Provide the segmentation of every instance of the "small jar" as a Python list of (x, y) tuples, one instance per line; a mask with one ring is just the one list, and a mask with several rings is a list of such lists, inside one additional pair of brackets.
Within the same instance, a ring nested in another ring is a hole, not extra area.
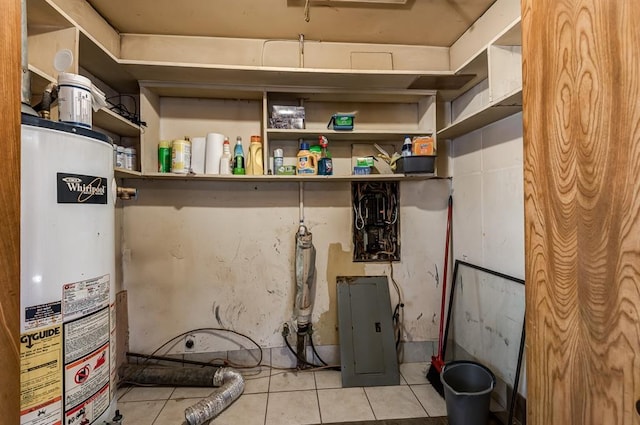
[(135, 170), (136, 168), (136, 149), (131, 147), (129, 147), (124, 149), (124, 168), (128, 170)]
[(125, 164), (125, 148), (122, 146), (116, 146), (116, 168), (124, 168)]

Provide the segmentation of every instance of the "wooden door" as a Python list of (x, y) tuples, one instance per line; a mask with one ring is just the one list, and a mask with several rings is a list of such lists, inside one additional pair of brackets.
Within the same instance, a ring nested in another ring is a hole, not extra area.
[(525, 182), (528, 420), (533, 425), (587, 425), (640, 424), (636, 403), (640, 396), (640, 0), (522, 0), (523, 26), (524, 176)]
[(2, 132), (0, 139), (0, 160), (2, 164), (0, 175), (0, 423), (19, 424), (19, 418), (19, 320), (20, 255), (19, 251), (20, 235), (20, 75), (21, 16), (19, 0), (1, 0), (0, 5), (0, 85), (2, 92), (0, 96), (0, 128)]

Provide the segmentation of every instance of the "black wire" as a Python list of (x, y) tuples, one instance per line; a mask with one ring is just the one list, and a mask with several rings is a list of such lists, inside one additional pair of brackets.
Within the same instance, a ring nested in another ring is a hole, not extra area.
[(138, 112), (137, 107), (137, 102), (138, 100), (133, 95), (125, 94), (120, 94), (112, 96), (106, 98), (106, 100), (110, 103), (115, 106), (115, 104), (111, 102), (109, 102), (110, 99), (119, 98), (120, 102), (119, 101), (119, 105), (122, 105), (121, 99), (124, 97), (129, 98), (133, 100), (134, 110), (134, 115), (137, 115)]
[[(153, 356), (165, 347), (176, 340), (185, 336), (193, 333), (204, 332), (229, 332), (244, 338), (248, 340), (257, 347), (260, 353), (259, 360), (255, 365), (245, 366), (243, 367), (250, 368), (257, 367), (261, 365), (263, 358), (263, 353), (262, 349), (258, 343), (250, 337), (246, 335), (236, 331), (228, 329), (220, 328), (206, 327), (204, 328), (199, 328), (190, 330), (182, 333), (170, 339), (165, 342), (150, 354), (149, 356)], [(149, 360), (148, 357), (145, 362)]]
[(283, 335), (283, 338), (287, 346), (291, 352), (296, 358), (298, 360), (302, 363), (307, 365), (308, 366), (317, 368), (323, 366), (311, 363), (307, 361), (303, 358), (293, 349), (285, 335)]
[(311, 331), (310, 330), (309, 335), (310, 345), (314, 354), (319, 361), (325, 366), (329, 366), (328, 365), (320, 356), (316, 350), (315, 346), (313, 342), (313, 339)]

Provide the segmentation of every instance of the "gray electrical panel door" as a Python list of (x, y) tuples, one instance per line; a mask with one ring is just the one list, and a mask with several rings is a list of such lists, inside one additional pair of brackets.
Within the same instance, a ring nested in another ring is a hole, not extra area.
[(366, 277), (337, 277), (337, 285), (340, 347), (342, 370), (342, 387), (367, 386), (398, 385), (400, 380), (392, 323), (392, 316), (387, 276), (368, 276)]

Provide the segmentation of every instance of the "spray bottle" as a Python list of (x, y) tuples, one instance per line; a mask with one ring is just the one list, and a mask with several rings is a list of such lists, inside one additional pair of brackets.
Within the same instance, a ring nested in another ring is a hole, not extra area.
[(232, 174), (231, 169), (231, 159), (230, 146), (229, 139), (225, 137), (223, 145), (223, 153), (221, 157), (219, 173), (222, 175), (228, 175)]
[(321, 147), (321, 154), (320, 158), (318, 162), (318, 175), (333, 175), (333, 168), (331, 155), (327, 149), (328, 145), (328, 139), (324, 136), (319, 136), (319, 144)]
[(234, 150), (234, 160), (233, 175), (245, 175), (245, 165), (244, 154), (242, 144), (242, 139), (238, 135), (236, 144)]

